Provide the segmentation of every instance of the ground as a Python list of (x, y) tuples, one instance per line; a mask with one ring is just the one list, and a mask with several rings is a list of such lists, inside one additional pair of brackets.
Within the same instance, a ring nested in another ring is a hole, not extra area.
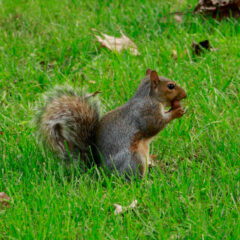
[[(10, 208), (0, 210), (0, 239), (240, 239), (239, 213), (240, 205), (239, 138), (240, 22), (232, 19), (219, 22), (186, 13), (182, 23), (175, 22), (168, 12), (177, 11), (191, 11), (198, 1), (124, 1), (30, 0), (9, 0), (0, 2), (0, 109), (0, 192), (6, 192), (11, 198)], [(188, 97), (183, 103), (187, 111), (185, 116), (169, 124), (155, 139), (151, 147), (151, 154), (157, 154), (158, 166), (149, 173), (144, 180), (137, 179), (127, 182), (114, 176), (107, 176), (95, 167), (86, 172), (74, 167), (67, 168), (51, 153), (36, 142), (35, 134), (36, 130), (30, 123), (35, 113), (34, 109), (42, 93), (57, 85), (70, 84), (76, 88), (87, 87), (90, 92), (101, 90), (102, 112), (106, 112), (126, 102), (132, 95), (149, 67), (157, 70), (159, 74), (173, 79), (187, 91)], [(132, 56), (128, 50), (119, 54), (101, 48), (93, 34), (91, 27), (110, 35), (120, 36), (120, 29), (136, 43), (141, 56)], [(199, 42), (208, 39), (216, 51), (207, 52), (195, 57), (190, 49), (193, 41)], [(136, 199), (138, 202), (137, 206), (121, 215), (114, 216), (114, 202), (126, 206)]]

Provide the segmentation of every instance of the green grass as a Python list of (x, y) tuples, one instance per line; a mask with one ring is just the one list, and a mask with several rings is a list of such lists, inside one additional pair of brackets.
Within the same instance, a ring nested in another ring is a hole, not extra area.
[[(0, 191), (6, 192), (12, 199), (10, 208), (0, 210), (0, 239), (240, 239), (239, 211), (240, 207), (239, 139), (240, 37), (240, 22), (233, 19), (216, 22), (211, 19), (205, 20), (198, 16), (185, 15), (182, 24), (176, 23), (169, 17), (166, 24), (160, 19), (171, 11), (193, 9), (197, 1), (118, 1), (36, 0), (9, 0), (0, 2), (0, 148)], [(35, 131), (30, 123), (34, 115), (34, 107), (41, 94), (57, 84), (70, 84), (76, 88), (87, 87), (92, 92), (100, 89), (103, 112), (108, 111), (126, 102), (133, 94), (148, 67), (157, 70), (159, 74), (173, 79), (186, 89), (188, 97), (184, 103), (188, 111), (184, 117), (169, 124), (155, 139), (151, 147), (151, 154), (158, 154), (159, 165), (143, 180), (137, 179), (129, 183), (115, 177), (107, 177), (95, 168), (85, 172), (73, 167), (67, 168), (57, 158), (37, 144), (34, 135)], [(136, 43), (141, 55), (132, 57), (127, 50), (119, 54), (100, 48), (90, 28), (95, 28), (107, 34), (119, 36), (120, 29)], [(192, 41), (199, 41), (209, 39), (212, 46), (219, 49), (213, 52), (208, 52), (199, 57), (194, 57), (191, 52)], [(139, 200), (136, 208), (115, 217), (113, 204), (129, 205), (135, 199)], [(173, 50), (177, 51), (178, 61), (174, 60), (171, 56)]]

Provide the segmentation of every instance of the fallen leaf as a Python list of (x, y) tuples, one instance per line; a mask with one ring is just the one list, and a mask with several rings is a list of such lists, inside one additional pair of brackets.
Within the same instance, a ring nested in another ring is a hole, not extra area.
[(114, 204), (115, 212), (114, 210), (114, 215), (117, 215), (123, 212), (123, 207), (122, 206), (118, 204)]
[(89, 80), (90, 83), (95, 84), (96, 84), (96, 81), (92, 80)]
[(167, 23), (171, 22), (182, 23), (183, 21), (184, 16), (190, 13), (190, 11), (182, 12), (176, 11), (178, 12), (171, 12), (168, 14), (160, 18), (159, 21), (161, 23)]
[(7, 94), (7, 91), (3, 91), (2, 96), (1, 102), (2, 101), (6, 98)]
[(40, 62), (41, 67), (48, 70), (53, 69), (56, 65), (57, 62), (56, 61), (48, 62), (47, 62), (43, 60), (43, 61)]
[(135, 208), (137, 204), (137, 200), (135, 200), (127, 207), (130, 208)]
[(177, 51), (176, 50), (172, 50), (171, 58), (172, 57), (176, 62), (178, 59)]
[(179, 23), (182, 23), (183, 21), (183, 17), (182, 13), (178, 13), (180, 12), (174, 14), (174, 20)]
[(194, 42), (193, 41), (192, 46), (194, 54), (199, 55), (205, 50), (203, 49), (209, 50), (210, 47), (209, 40), (205, 40), (198, 43)]
[(153, 160), (159, 155), (155, 154), (153, 155), (151, 155), (151, 159)]
[(203, 54), (204, 50), (212, 51), (216, 51), (218, 49), (213, 48), (210, 44), (209, 40), (206, 40), (202, 41), (198, 43), (194, 42), (192, 43), (193, 53), (197, 55), (201, 55), (202, 52)]
[(151, 168), (156, 167), (157, 166), (155, 162), (154, 163), (154, 159), (158, 156), (156, 155), (151, 155), (148, 162), (148, 167)]
[(240, 0), (199, 0), (197, 5), (194, 10), (194, 13), (199, 13), (208, 16), (212, 16), (210, 17), (218, 19), (220, 20), (224, 18), (234, 17), (235, 18), (239, 18), (240, 16)]
[(8, 207), (9, 205), (10, 198), (6, 193), (2, 192), (0, 192), (0, 208), (3, 207)]
[(137, 200), (134, 200), (129, 206), (125, 207), (118, 204), (114, 204), (114, 209), (115, 207), (114, 214), (115, 215), (119, 215), (117, 214), (123, 213), (123, 212), (136, 207), (137, 203)]
[[(134, 55), (139, 55), (139, 53), (136, 44), (125, 35), (124, 35), (122, 31), (120, 31), (120, 32), (122, 36), (119, 38), (102, 33), (99, 32), (99, 35), (95, 35), (95, 36), (100, 43), (102, 47), (105, 47), (109, 49), (110, 50), (120, 52), (125, 49), (129, 49), (131, 54)], [(96, 29), (92, 29), (93, 31), (98, 32)], [(100, 35), (102, 36), (99, 36)]]

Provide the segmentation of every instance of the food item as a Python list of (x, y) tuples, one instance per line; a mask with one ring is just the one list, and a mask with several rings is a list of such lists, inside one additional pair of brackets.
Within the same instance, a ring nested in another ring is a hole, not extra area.
[(176, 109), (181, 107), (180, 101), (174, 100), (172, 103), (172, 108), (171, 106), (172, 111), (174, 109)]

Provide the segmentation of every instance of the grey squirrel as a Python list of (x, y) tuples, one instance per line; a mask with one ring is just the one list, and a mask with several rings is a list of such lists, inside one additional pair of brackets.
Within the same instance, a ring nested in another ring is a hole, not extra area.
[[(40, 134), (51, 148), (56, 152), (64, 159), (70, 158), (77, 159), (94, 161), (105, 167), (111, 171), (117, 170), (118, 174), (136, 174), (142, 177), (145, 175), (150, 161), (149, 150), (150, 143), (157, 134), (171, 121), (184, 115), (184, 111), (181, 106), (180, 101), (188, 96), (186, 92), (172, 80), (158, 76), (157, 72), (147, 68), (146, 75), (141, 82), (134, 96), (125, 104), (107, 113), (101, 119), (98, 107), (94, 99), (97, 92), (89, 95), (79, 95), (71, 89), (66, 91), (60, 88), (56, 89), (53, 95), (48, 98), (47, 102), (38, 115), (37, 121)], [(170, 111), (165, 111), (163, 107), (171, 107)]]

